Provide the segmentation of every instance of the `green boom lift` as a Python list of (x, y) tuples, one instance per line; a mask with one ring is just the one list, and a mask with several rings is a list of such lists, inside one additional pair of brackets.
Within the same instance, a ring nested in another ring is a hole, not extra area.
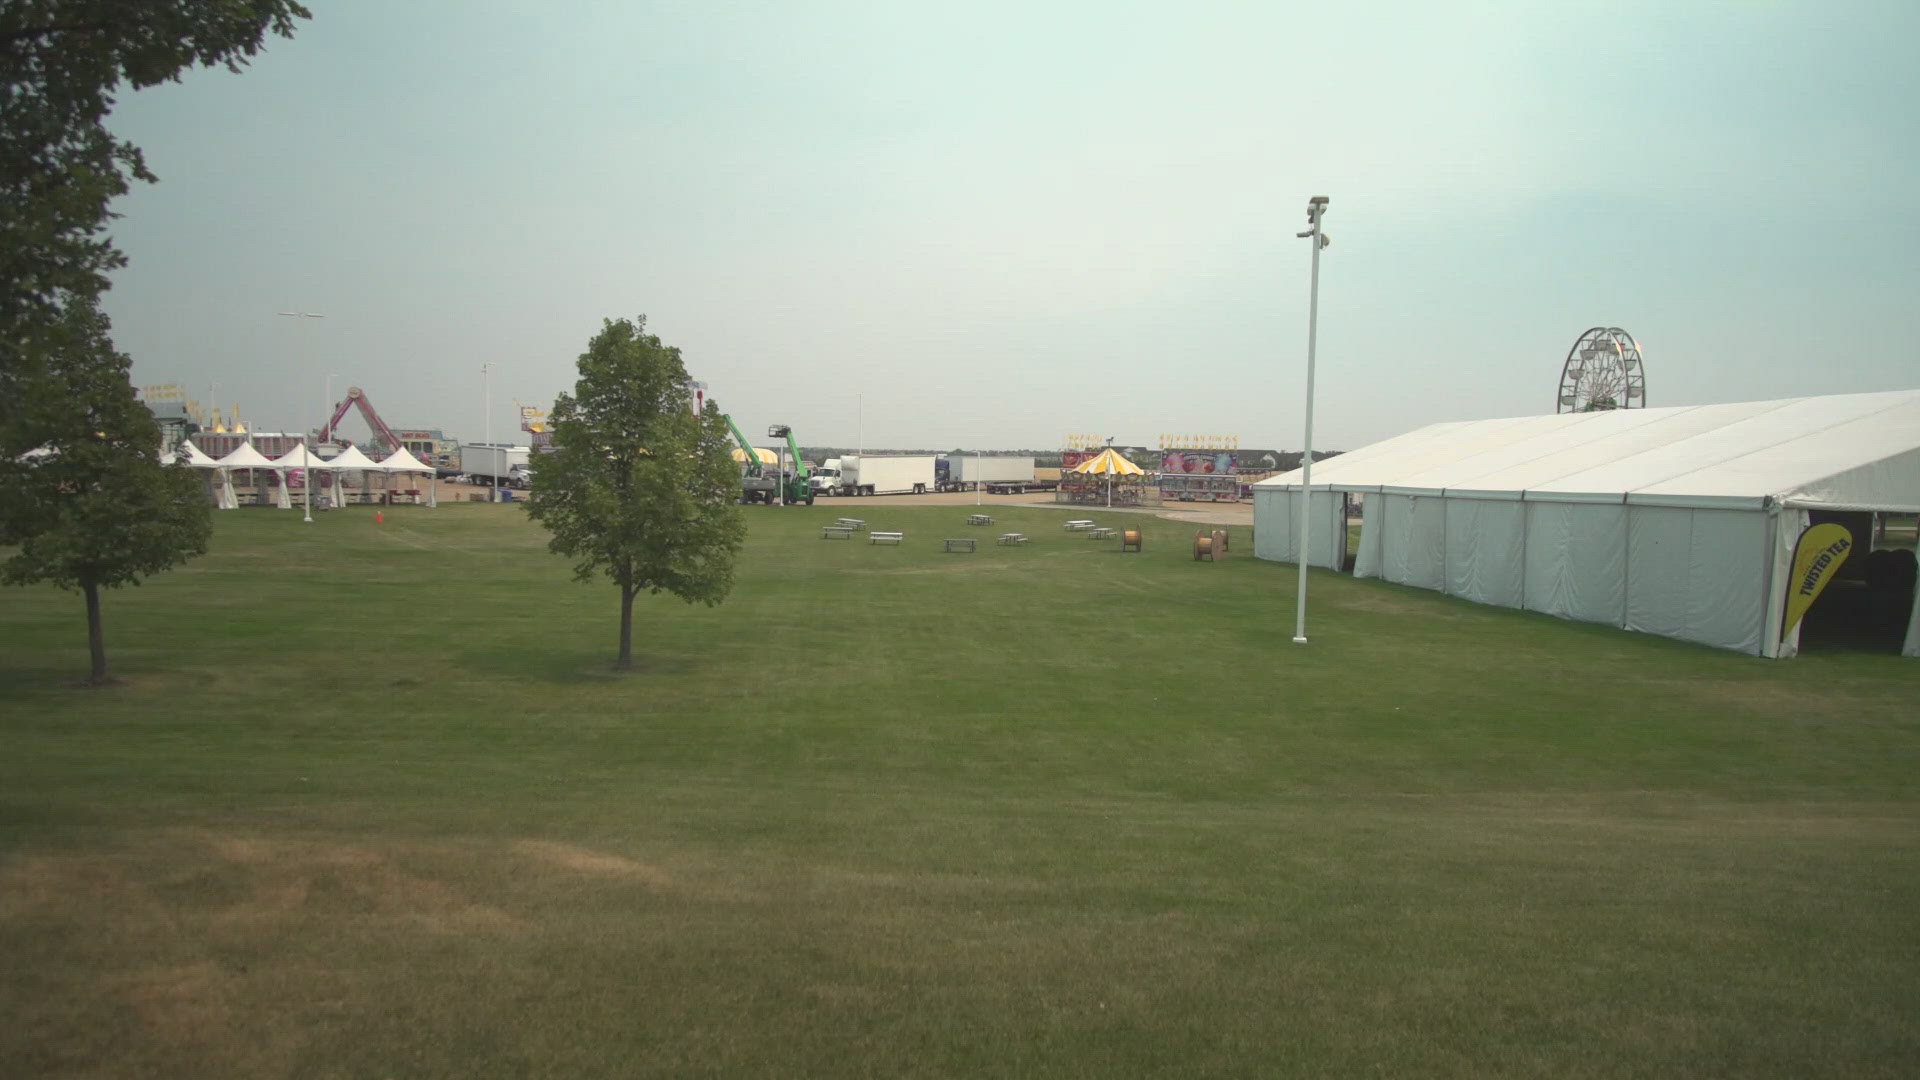
[(770, 438), (785, 438), (794, 468), (794, 475), (785, 481), (785, 502), (790, 505), (800, 503), (812, 505), (815, 494), (809, 479), (809, 471), (788, 425), (771, 425), (768, 432)]
[(749, 503), (761, 501), (772, 503), (776, 478), (765, 475), (766, 470), (755, 449), (746, 438), (730, 415), (722, 414), (744, 457), (742, 472), (742, 503)]

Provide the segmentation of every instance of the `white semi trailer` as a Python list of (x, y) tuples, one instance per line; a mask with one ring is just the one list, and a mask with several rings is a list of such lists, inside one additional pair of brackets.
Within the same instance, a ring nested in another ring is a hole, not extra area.
[(951, 455), (944, 459), (947, 464), (946, 475), (942, 483), (942, 490), (969, 490), (984, 485), (1000, 490), (1023, 492), (1035, 484), (1035, 459), (1030, 456)]
[(868, 456), (847, 456), (840, 459), (840, 474), (833, 490), (835, 495), (877, 495), (927, 492), (936, 488), (936, 458), (931, 456)]

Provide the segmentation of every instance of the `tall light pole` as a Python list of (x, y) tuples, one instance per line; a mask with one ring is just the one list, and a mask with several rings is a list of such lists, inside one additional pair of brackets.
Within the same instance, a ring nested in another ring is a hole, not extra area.
[(1318, 274), (1321, 250), (1331, 242), (1321, 230), (1321, 222), (1329, 200), (1326, 196), (1315, 196), (1309, 199), (1307, 212), (1310, 230), (1296, 234), (1298, 238), (1310, 238), (1311, 252), (1310, 294), (1303, 469), (1298, 515), (1299, 522), (1296, 554), (1298, 569), (1296, 631), (1292, 641), (1297, 644), (1307, 644), (1305, 624), (1308, 586), (1309, 542), (1309, 517), (1311, 501), (1311, 475), (1313, 460), (1313, 424)]
[[(491, 426), (490, 377), (491, 371), (496, 365), (492, 362), (483, 362), (482, 367), (483, 379), (484, 421), (485, 441), (491, 448)], [(499, 502), (498, 476), (492, 476), (490, 480), (489, 503)], [(489, 471), (498, 473), (498, 461), (503, 460), (503, 456), (496, 456)]]
[[(303, 480), (303, 523), (312, 523), (312, 491), (315, 475), (311, 462), (313, 450), (306, 447), (304, 438), (302, 444), (305, 466)], [(316, 319), (325, 317), (323, 313), (282, 311), (276, 313), (281, 316)], [(330, 386), (328, 395), (330, 399)]]

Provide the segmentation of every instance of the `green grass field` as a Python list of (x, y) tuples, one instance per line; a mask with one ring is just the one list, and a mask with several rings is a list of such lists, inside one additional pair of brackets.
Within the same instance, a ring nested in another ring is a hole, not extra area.
[[(1217, 566), (1189, 560), (1190, 525), (1116, 514), (1092, 517), (1148, 529), (1143, 555), (1061, 533), (1061, 512), (1003, 509), (993, 530), (961, 525), (968, 509), (843, 500), (806, 509), (758, 510), (733, 599), (715, 610), (649, 596), (636, 612), (637, 675), (610, 676), (618, 598), (611, 585), (578, 585), (514, 508), (471, 505), (322, 516), (259, 510), (222, 514), (211, 555), (106, 601), (108, 650), (122, 687), (72, 690), (86, 663), (80, 599), (41, 589), (0, 592), (0, 1009), (0, 1076), (1204, 1076), (1611, 1077), (1912, 1076), (1920, 1051), (1920, 663), (1836, 652), (1778, 663), (1315, 573), (1309, 647), (1291, 645), (1294, 568), (1254, 561), (1245, 529)], [(910, 535), (903, 549), (818, 539), (820, 522), (853, 511)], [(1031, 545), (943, 555), (937, 540), (1013, 528)]]

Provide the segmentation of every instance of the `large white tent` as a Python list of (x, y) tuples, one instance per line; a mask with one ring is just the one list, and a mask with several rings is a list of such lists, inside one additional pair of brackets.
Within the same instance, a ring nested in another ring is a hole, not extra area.
[[(1625, 410), (1436, 424), (1314, 464), (1309, 521), (1309, 564), (1339, 569), (1346, 553), (1345, 495), (1363, 493), (1363, 525), (1353, 572), (1477, 600), (1670, 636), (1766, 656), (1794, 655), (1799, 631), (1780, 637), (1794, 545), (1814, 512), (1849, 511), (1908, 514), (1920, 511), (1920, 390), (1687, 407)], [(1298, 470), (1255, 484), (1256, 557), (1292, 562), (1297, 549), (1296, 507), (1301, 476)], [(1920, 656), (1920, 602), (1911, 607), (1903, 652)]]

